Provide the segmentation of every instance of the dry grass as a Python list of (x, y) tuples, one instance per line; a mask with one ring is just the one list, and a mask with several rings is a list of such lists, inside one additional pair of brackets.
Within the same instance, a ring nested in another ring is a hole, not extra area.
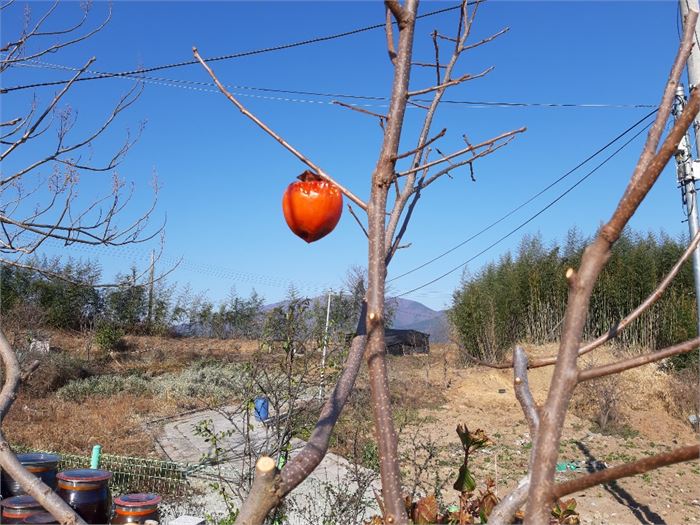
[(152, 399), (126, 395), (117, 395), (108, 400), (100, 399), (88, 399), (81, 403), (61, 401), (53, 398), (28, 401), (25, 397), (20, 397), (4, 423), (6, 434), (10, 442), (38, 449), (88, 455), (93, 445), (102, 444), (106, 453), (145, 456), (156, 456), (152, 436), (148, 435), (142, 424), (144, 419), (170, 413), (173, 407), (158, 404)]

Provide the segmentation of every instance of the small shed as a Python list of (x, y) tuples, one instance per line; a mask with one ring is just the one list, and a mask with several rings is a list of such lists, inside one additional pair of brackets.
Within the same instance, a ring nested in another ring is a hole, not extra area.
[(394, 355), (429, 354), (429, 334), (415, 330), (407, 329), (385, 329), (385, 341), (387, 353)]
[[(387, 328), (385, 331), (385, 344), (387, 353), (393, 355), (429, 354), (429, 334), (410, 329), (393, 329)], [(346, 344), (350, 345), (355, 335), (354, 333), (345, 333), (345, 340)]]

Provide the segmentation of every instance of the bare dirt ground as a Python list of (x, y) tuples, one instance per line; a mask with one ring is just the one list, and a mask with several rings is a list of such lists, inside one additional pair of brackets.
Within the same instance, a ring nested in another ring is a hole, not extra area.
[[(497, 481), (498, 494), (502, 496), (524, 475), (531, 446), (528, 429), (512, 389), (512, 371), (481, 367), (461, 368), (449, 366), (445, 372), (439, 365), (439, 352), (451, 362), (454, 349), (438, 348), (431, 357), (410, 356), (413, 366), (401, 366), (402, 381), (410, 381), (416, 389), (446, 384), (444, 405), (419, 411), (426, 423), (420, 425), (423, 437), (434, 441), (439, 447), (441, 457), (452, 458), (452, 465), (459, 465), (461, 452), (454, 429), (459, 422), (465, 422), (470, 429), (483, 428), (495, 444), (476, 453), (473, 471), (477, 481), (490, 477)], [(667, 375), (656, 368), (648, 367), (626, 372), (618, 385), (622, 393), (619, 403), (621, 428), (604, 436), (590, 420), (569, 413), (563, 435), (559, 461), (602, 461), (612, 466), (697, 442), (698, 437), (687, 423), (669, 413), (667, 394)], [(574, 494), (582, 524), (694, 523), (700, 521), (700, 462), (696, 461), (668, 467)], [(538, 403), (544, 401), (552, 372), (551, 367), (531, 370), (530, 386)], [(595, 387), (576, 395), (572, 403), (579, 413), (586, 415), (591, 396), (601, 395)], [(443, 492), (449, 501), (456, 468), (450, 465), (442, 476), (449, 479)], [(556, 346), (527, 349), (532, 355), (556, 354)], [(562, 480), (582, 475), (581, 471), (566, 471), (557, 476)], [(600, 363), (612, 358), (608, 349), (596, 355)]]
[[(434, 344), (430, 356), (390, 357), (392, 400), (397, 409), (397, 419), (406, 466), (404, 481), (420, 495), (440, 485), (446, 504), (454, 500), (453, 482), (462, 457), (455, 429), (463, 421), (470, 429), (483, 428), (494, 444), (477, 452), (473, 459), (473, 472), (480, 486), (488, 476), (494, 479), (501, 497), (524, 475), (532, 443), (523, 416), (512, 390), (512, 371), (458, 366), (455, 347)], [(33, 396), (26, 392), (21, 394), (4, 425), (10, 441), (41, 449), (87, 454), (94, 443), (103, 443), (106, 452), (142, 456), (157, 456), (161, 453), (144, 422), (208, 406), (206, 400), (163, 399), (125, 393), (76, 403), (49, 395)], [(615, 389), (619, 393), (617, 423), (614, 431), (604, 433), (594, 424), (596, 400), (606, 395), (604, 385), (592, 384), (578, 392), (572, 403), (575, 412), (568, 415), (560, 449), (560, 461), (601, 461), (614, 466), (699, 440), (670, 396), (669, 376), (653, 365), (624, 373)], [(572, 495), (576, 499), (583, 524), (700, 523), (700, 461), (665, 468)], [(85, 342), (70, 334), (54, 334), (51, 343), (93, 367), (93, 373), (128, 374), (136, 373), (161, 374), (183, 369), (195, 360), (206, 358), (229, 362), (246, 359), (257, 347), (256, 343), (204, 339), (128, 338), (129, 350), (115, 355), (87, 354)], [(359, 428), (371, 438), (371, 429), (366, 376), (363, 369), (345, 421), (341, 420), (333, 450), (349, 458), (350, 432)], [(544, 401), (552, 368), (531, 370), (530, 383), (537, 402)], [(525, 349), (532, 355), (548, 355), (557, 351), (551, 346)], [(613, 358), (608, 348), (595, 353), (598, 365)], [(41, 381), (50, 370), (40, 367), (32, 380)], [(561, 480), (581, 475), (580, 470), (559, 473)]]

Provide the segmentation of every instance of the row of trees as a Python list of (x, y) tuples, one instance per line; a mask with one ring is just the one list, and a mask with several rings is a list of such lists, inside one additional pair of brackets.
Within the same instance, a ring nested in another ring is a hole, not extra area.
[[(461, 343), (474, 357), (499, 361), (517, 342), (544, 343), (557, 341), (568, 298), (568, 286), (565, 276), (567, 268), (578, 268), (585, 247), (590, 241), (574, 228), (569, 231), (564, 242), (547, 246), (539, 235), (523, 237), (515, 255), (509, 252), (474, 275), (465, 277), (461, 285), (454, 293), (450, 315)], [(593, 291), (584, 337), (590, 339), (608, 331), (614, 322), (621, 319), (643, 301), (654, 289), (688, 246), (688, 238), (673, 238), (666, 234), (638, 233), (626, 229), (612, 250), (612, 254)], [(615, 344), (654, 349), (662, 348), (696, 336), (696, 305), (691, 265), (686, 264), (661, 299), (632, 326), (618, 335)]]
[[(88, 332), (105, 327), (127, 334), (195, 336), (222, 338), (284, 340), (286, 325), (301, 325), (309, 338), (319, 341), (325, 336), (327, 297), (331, 292), (331, 306), (328, 324), (334, 337), (354, 331), (365, 290), (362, 270), (354, 269), (348, 274), (347, 291), (329, 292), (318, 298), (311, 300), (302, 297), (296, 289), (290, 288), (284, 301), (273, 307), (266, 307), (262, 296), (254, 291), (247, 297), (242, 297), (233, 288), (225, 300), (216, 304), (203, 292), (195, 293), (187, 286), (177, 292), (176, 285), (157, 279), (151, 290), (148, 282), (139, 281), (136, 269), (116, 277), (116, 286), (100, 287), (101, 269), (95, 261), (43, 260), (34, 264), (47, 270), (43, 273), (7, 265), (0, 267), (0, 306), (6, 319), (14, 319), (17, 327), (23, 330), (60, 329)], [(55, 279), (53, 275), (60, 275), (65, 279)]]

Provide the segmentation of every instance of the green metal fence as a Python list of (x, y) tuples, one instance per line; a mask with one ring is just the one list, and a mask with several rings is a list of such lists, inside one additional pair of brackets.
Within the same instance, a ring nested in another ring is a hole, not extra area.
[[(138, 492), (153, 492), (161, 495), (171, 500), (180, 500), (189, 498), (194, 494), (187, 478), (187, 466), (170, 461), (154, 459), (103, 454), (100, 460), (100, 468), (112, 472), (113, 476), (110, 482), (110, 489), (113, 495)], [(80, 468), (90, 468), (90, 456), (64, 453), (51, 451), (36, 450), (14, 446), (15, 452), (46, 452), (59, 455), (61, 460), (58, 466), (58, 471)]]

